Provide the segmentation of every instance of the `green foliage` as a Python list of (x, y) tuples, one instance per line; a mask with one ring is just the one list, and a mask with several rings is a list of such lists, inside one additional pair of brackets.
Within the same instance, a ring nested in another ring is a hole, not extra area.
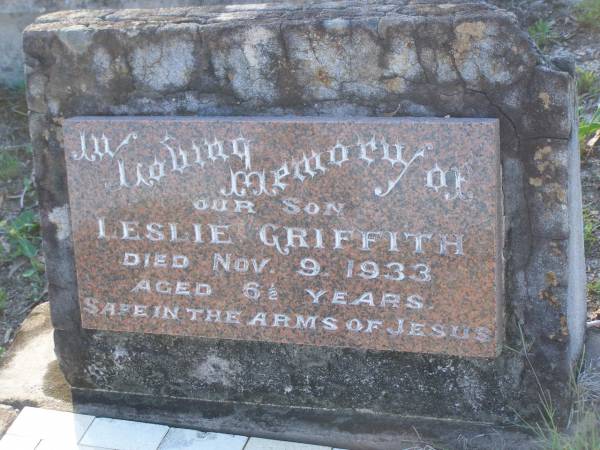
[(38, 256), (41, 243), (39, 219), (36, 213), (30, 210), (27, 210), (20, 213), (17, 217), (10, 221), (0, 221), (0, 243), (3, 245), (0, 249), (0, 257), (6, 261), (11, 261), (21, 257), (25, 257), (29, 264), (22, 276), (26, 278), (31, 278), (35, 281), (40, 281), (40, 274), (44, 269), (43, 263), (39, 260)]
[(597, 75), (593, 71), (577, 68), (577, 88), (579, 96), (591, 95), (595, 95), (600, 91), (599, 86), (599, 80)]
[(13, 87), (13, 90), (17, 93), (21, 95), (23, 97), (25, 96), (26, 88), (26, 82), (23, 80), (17, 82), (16, 83)]
[(580, 114), (579, 132), (579, 136), (580, 140), (589, 137), (595, 133), (596, 131), (600, 129), (600, 107), (598, 107), (589, 120), (584, 116)]
[(542, 426), (538, 425), (536, 433), (540, 440), (541, 448), (547, 450), (600, 450), (600, 411), (597, 407), (597, 402), (600, 397), (600, 377), (594, 368), (584, 366), (584, 360), (583, 356), (579, 365), (576, 369), (576, 373), (572, 374), (570, 378), (569, 387), (572, 396), (573, 404), (570, 414), (568, 431), (562, 431), (558, 429), (553, 418), (546, 420)]
[(529, 356), (528, 347), (522, 328), (518, 324), (521, 340), (521, 350), (505, 346), (508, 350), (518, 353), (524, 357), (534, 377), (539, 389), (539, 401), (538, 410), (540, 414), (540, 422), (530, 423), (522, 419), (524, 426), (534, 433), (537, 437), (539, 448), (546, 450), (600, 450), (600, 411), (596, 408), (595, 403), (600, 397), (600, 380), (597, 373), (591, 368), (585, 368), (583, 364), (584, 358), (581, 358), (581, 362), (571, 375), (567, 387), (573, 400), (572, 407), (569, 413), (569, 422), (568, 431), (561, 430), (557, 419), (559, 411), (552, 400), (548, 391), (543, 387)]
[(533, 25), (528, 28), (528, 31), (534, 41), (539, 48), (543, 50), (549, 45), (553, 42), (556, 41), (558, 36), (554, 32), (552, 23), (542, 19), (538, 19)]
[(579, 414), (571, 432), (567, 434), (562, 434), (552, 422), (544, 428), (540, 427), (535, 432), (542, 442), (542, 449), (549, 450), (595, 450), (600, 449), (600, 415), (589, 406), (584, 411)]
[(35, 192), (33, 188), (33, 182), (32, 178), (28, 177), (24, 177), (26, 178), (23, 178), (23, 189), (21, 195), (23, 196), (24, 202), (26, 198), (27, 199), (35, 198)]
[(600, 0), (582, 0), (574, 9), (575, 13), (575, 17), (578, 23), (583, 26), (589, 28), (596, 29), (600, 29)]
[(5, 152), (0, 149), (0, 182), (8, 181), (19, 176), (21, 172), (21, 164), (19, 160), (14, 156), (7, 152)]
[(6, 308), (6, 302), (8, 298), (8, 295), (5, 289), (4, 288), (0, 288), (0, 312), (4, 311)]
[(590, 295), (595, 297), (600, 298), (600, 279), (597, 279), (592, 282), (588, 283), (587, 288), (589, 296)]
[(600, 222), (597, 217), (591, 214), (590, 210), (587, 208), (583, 208), (584, 234), (584, 245), (587, 252), (597, 241), (597, 237), (595, 235), (596, 230), (600, 229)]
[(594, 113), (589, 119), (584, 116), (580, 109), (579, 116), (579, 125), (578, 134), (581, 154), (584, 156), (592, 150), (587, 148), (587, 140), (594, 136), (598, 132), (600, 131), (600, 107), (598, 107)]

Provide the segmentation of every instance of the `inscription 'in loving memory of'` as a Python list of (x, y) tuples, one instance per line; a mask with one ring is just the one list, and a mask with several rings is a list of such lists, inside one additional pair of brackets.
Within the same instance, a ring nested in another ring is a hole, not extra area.
[(500, 343), (500, 200), (497, 121), (484, 119), (372, 119), (332, 120), (313, 118), (75, 118), (66, 121), (64, 130), (73, 235), (83, 325), (90, 328), (330, 346), (338, 346), (493, 357)]

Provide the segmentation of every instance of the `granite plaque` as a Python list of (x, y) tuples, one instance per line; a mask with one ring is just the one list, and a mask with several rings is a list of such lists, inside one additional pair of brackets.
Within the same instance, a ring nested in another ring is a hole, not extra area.
[(66, 120), (64, 126), (71, 220), (82, 321), (84, 328), (314, 345), (488, 357), (496, 356), (502, 337), (502, 244), (498, 123), (497, 119), (332, 118), (159, 117), (83, 117)]

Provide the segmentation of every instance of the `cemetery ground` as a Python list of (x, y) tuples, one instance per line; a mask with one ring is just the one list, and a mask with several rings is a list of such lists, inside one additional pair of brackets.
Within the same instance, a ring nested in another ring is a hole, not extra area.
[[(496, 0), (495, 4), (515, 12), (523, 27), (527, 28), (541, 51), (549, 57), (560, 57), (568, 53), (574, 56), (578, 74), (581, 168), (584, 214), (584, 231), (588, 285), (588, 322), (591, 327), (598, 326), (600, 334), (600, 6), (600, 0), (585, 0), (577, 6), (561, 1), (516, 1)], [(33, 182), (32, 152), (29, 138), (24, 87), (0, 87), (0, 359), (13, 340), (20, 324), (37, 304), (47, 301), (36, 198)], [(573, 382), (573, 390), (577, 400), (574, 408), (573, 425), (568, 436), (559, 434), (554, 424), (551, 399), (540, 396), (540, 408), (546, 412), (547, 424), (521, 424), (535, 428), (534, 433), (543, 438), (542, 448), (561, 449), (600, 449), (600, 376), (584, 369), (581, 377)]]

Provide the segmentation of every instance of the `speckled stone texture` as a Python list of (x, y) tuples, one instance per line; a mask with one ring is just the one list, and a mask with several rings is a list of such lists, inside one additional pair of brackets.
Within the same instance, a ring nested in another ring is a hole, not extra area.
[[(537, 420), (540, 389), (550, 394), (562, 421), (569, 412), (568, 376), (581, 351), (585, 319), (580, 186), (572, 67), (565, 61), (545, 61), (511, 15), (481, 3), (440, 4), (424, 2), (351, 2), (140, 11), (69, 12), (45, 16), (24, 33), (31, 132), (34, 146), (57, 355), (83, 411), (109, 411), (114, 414), (231, 432), (283, 437), (352, 448), (402, 448), (402, 443), (431, 438), (448, 448), (520, 448), (532, 448), (514, 433), (498, 432), (500, 426)], [(499, 118), (504, 212), (505, 347), (497, 358), (488, 359), (238, 341), (85, 330), (81, 327), (70, 224), (62, 129), (64, 119), (89, 115), (214, 115), (394, 116)]]
[(364, 118), (360, 119), (294, 118), (90, 118), (68, 119), (63, 127), (77, 280), (84, 328), (288, 343), (471, 356), (496, 356), (501, 349), (503, 332), (499, 140), (497, 119)]

